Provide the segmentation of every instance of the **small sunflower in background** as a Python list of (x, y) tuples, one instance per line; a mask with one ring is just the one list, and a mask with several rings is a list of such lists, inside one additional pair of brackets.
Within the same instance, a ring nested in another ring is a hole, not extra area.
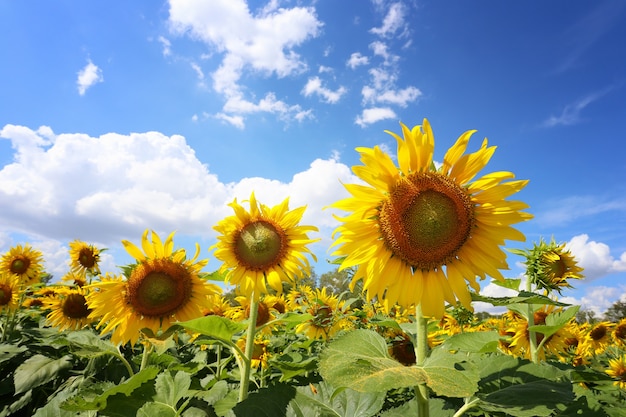
[(616, 324), (614, 329), (613, 334), (614, 343), (618, 346), (622, 347), (626, 347), (626, 318), (623, 318)]
[[(268, 369), (268, 360), (270, 355), (267, 348), (270, 343), (269, 340), (262, 337), (256, 337), (254, 341), (254, 345), (252, 353), (250, 360), (251, 367), (255, 369), (261, 367), (261, 369)], [(237, 340), (237, 344), (242, 350), (245, 349), (246, 343), (246, 337), (242, 337)]]
[(564, 288), (572, 288), (570, 280), (583, 278), (583, 268), (579, 267), (575, 258), (570, 251), (566, 249), (565, 244), (557, 244), (553, 239), (548, 243), (542, 239), (538, 244), (534, 244), (533, 248), (529, 250), (511, 250), (511, 252), (527, 257), (525, 263), (527, 270), (527, 275), (533, 284), (549, 293), (555, 291), (560, 294)]
[(608, 363), (609, 367), (605, 372), (612, 377), (617, 380), (613, 384), (626, 391), (626, 355), (622, 355), (620, 358), (609, 359)]
[(212, 315), (224, 317), (227, 311), (232, 308), (230, 302), (221, 294), (212, 294), (207, 297), (207, 303), (202, 310), (203, 316), (207, 316)]
[(252, 192), (249, 202), (249, 210), (247, 210), (235, 200), (229, 205), (236, 213), (220, 221), (214, 228), (218, 233), (218, 243), (210, 249), (216, 248), (214, 256), (223, 262), (220, 271), (226, 273), (226, 281), (238, 287), (239, 293), (248, 297), (254, 297), (255, 302), (263, 294), (268, 294), (267, 284), (279, 294), (283, 289), (283, 282), (292, 283), (310, 273), (310, 265), (306, 255), (316, 258), (307, 246), (320, 239), (310, 239), (306, 233), (319, 230), (313, 226), (299, 226), (305, 207), (300, 207), (289, 211), (287, 199), (272, 208), (258, 202)]
[(83, 287), (87, 285), (87, 280), (85, 275), (83, 274), (78, 274), (74, 272), (69, 272), (62, 276), (61, 280), (69, 285), (71, 285), (79, 287)]
[(13, 275), (4, 273), (0, 273), (0, 313), (17, 309), (19, 306), (19, 300), (21, 292), (20, 283), (19, 278)]
[(424, 316), (443, 317), (446, 302), (456, 306), (458, 300), (471, 311), (471, 299), (467, 283), (477, 292), (480, 288), (475, 276), (485, 279), (487, 275), (500, 280), (505, 279), (499, 270), (508, 268), (505, 252), (500, 248), (506, 240), (525, 241), (525, 236), (511, 225), (530, 219), (531, 215), (520, 211), (528, 207), (524, 202), (505, 200), (524, 188), (528, 180), (513, 180), (512, 172), (500, 171), (473, 178), (487, 165), (496, 148), (488, 147), (486, 138), (477, 152), (464, 154), (473, 131), (464, 132), (446, 153), (441, 167), (436, 170), (433, 159), (435, 142), (431, 126), (425, 118), (423, 125), (410, 129), (401, 123), (403, 138), (387, 130), (397, 141), (397, 167), (389, 155), (378, 148), (357, 148), (363, 165), (352, 167), (352, 171), (367, 184), (345, 184), (346, 189), (352, 196), (334, 203), (330, 207), (348, 212), (345, 217), (336, 217), (343, 223), (335, 229), (334, 255), (343, 258), (341, 269), (358, 266), (352, 281), (352, 287), (361, 279), (368, 300), (379, 298), (389, 310), (395, 303), (405, 307), (420, 303)]
[(94, 246), (85, 242), (79, 240), (75, 240), (69, 243), (70, 248), (69, 252), (70, 256), (70, 266), (71, 272), (78, 276), (85, 276), (88, 274), (94, 276), (101, 274), (99, 266), (101, 250)]
[(54, 296), (44, 297), (42, 307), (50, 311), (47, 315), (47, 320), (51, 326), (58, 327), (60, 331), (69, 330), (79, 330), (95, 321), (95, 318), (90, 316), (91, 310), (87, 305), (85, 289), (79, 288), (73, 288), (58, 286)]
[(38, 250), (34, 249), (28, 244), (23, 245), (19, 244), (12, 247), (4, 254), (0, 260), (0, 274), (7, 274), (18, 278), (21, 286), (25, 287), (30, 285), (39, 283), (43, 270), (43, 254)]
[(313, 317), (297, 325), (295, 329), (295, 333), (303, 333), (312, 339), (317, 339), (328, 340), (338, 332), (352, 325), (347, 319), (342, 318), (341, 310), (342, 304), (337, 296), (332, 294), (327, 294), (325, 286), (324, 288), (316, 288), (313, 293), (313, 297), (308, 300), (307, 307), (303, 310)]
[(597, 355), (602, 353), (613, 343), (612, 331), (616, 324), (608, 321), (603, 321), (593, 325), (585, 335), (581, 347), (584, 352), (589, 356)]
[[(239, 305), (234, 306), (225, 312), (225, 317), (229, 318), (234, 321), (244, 321), (250, 317), (251, 307), (251, 303), (249, 298), (244, 296), (239, 296), (234, 299)], [(266, 302), (264, 296), (257, 302), (256, 328), (260, 327), (275, 319), (275, 310)], [(269, 333), (272, 329), (266, 328)]]
[(102, 334), (112, 331), (111, 340), (115, 343), (123, 343), (130, 342), (132, 346), (139, 340), (141, 328), (148, 328), (156, 334), (160, 330), (166, 330), (176, 321), (186, 321), (203, 316), (203, 310), (206, 306), (208, 297), (222, 292), (219, 287), (200, 278), (200, 271), (207, 264), (208, 260), (197, 260), (200, 246), (196, 245), (196, 252), (193, 258), (187, 259), (185, 249), (174, 250), (173, 233), (163, 242), (154, 231), (149, 239), (149, 229), (142, 236), (142, 250), (127, 240), (122, 241), (126, 250), (137, 262), (125, 269), (125, 276), (105, 276), (101, 281), (91, 285), (87, 300), (93, 316), (99, 318), (98, 328), (102, 328)]

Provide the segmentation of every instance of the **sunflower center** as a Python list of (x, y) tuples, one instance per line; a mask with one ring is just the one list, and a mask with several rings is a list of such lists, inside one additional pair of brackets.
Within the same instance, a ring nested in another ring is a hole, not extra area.
[(596, 341), (600, 340), (605, 336), (607, 332), (607, 328), (603, 325), (599, 325), (597, 326), (591, 330), (590, 335), (591, 338)]
[(428, 270), (438, 268), (454, 259), (469, 237), (474, 224), (473, 202), (467, 192), (451, 180), (437, 173), (416, 173), (400, 180), (390, 191), (388, 199), (382, 204), (379, 215), (380, 230), (387, 246), (394, 254), (416, 269)]
[(80, 264), (84, 267), (88, 269), (93, 267), (96, 263), (96, 257), (94, 254), (93, 250), (90, 248), (84, 248), (80, 251), (78, 259)]
[(63, 314), (67, 317), (74, 319), (78, 319), (87, 317), (91, 311), (87, 306), (85, 297), (81, 294), (73, 293), (75, 294), (69, 294), (64, 301), (62, 308)]
[(167, 259), (158, 259), (144, 262), (138, 265), (133, 271), (128, 283), (128, 300), (136, 311), (147, 317), (161, 317), (173, 314), (180, 308), (184, 306), (191, 297), (192, 289), (192, 283), (190, 273), (183, 265)]
[(30, 259), (20, 257), (13, 260), (10, 265), (10, 271), (15, 274), (21, 274), (25, 273), (30, 265)]
[(248, 224), (240, 231), (235, 240), (235, 256), (240, 263), (250, 269), (257, 270), (265, 270), (273, 266), (277, 265), (284, 256), (286, 249), (286, 236), (280, 227), (267, 220), (260, 220)]
[(8, 305), (11, 300), (12, 296), (12, 288), (9, 286), (5, 284), (0, 283), (0, 306)]

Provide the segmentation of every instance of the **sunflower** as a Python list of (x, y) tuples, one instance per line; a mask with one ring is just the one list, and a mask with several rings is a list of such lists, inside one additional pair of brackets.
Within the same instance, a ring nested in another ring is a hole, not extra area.
[(218, 243), (210, 249), (216, 248), (214, 256), (223, 262), (220, 271), (226, 273), (226, 281), (237, 286), (241, 294), (258, 300), (260, 295), (268, 292), (267, 284), (277, 292), (282, 293), (282, 282), (294, 282), (310, 272), (310, 264), (304, 254), (308, 254), (315, 260), (317, 259), (307, 247), (307, 245), (320, 239), (309, 239), (307, 232), (319, 230), (312, 226), (298, 226), (306, 207), (302, 207), (289, 211), (287, 199), (273, 208), (260, 204), (252, 193), (249, 202), (250, 210), (246, 211), (235, 199), (230, 205), (236, 213), (220, 221), (214, 228), (219, 234)]
[(70, 256), (70, 266), (71, 272), (79, 276), (85, 276), (86, 274), (95, 275), (100, 275), (99, 263), (101, 250), (85, 242), (77, 240), (75, 240), (69, 243), (70, 248), (69, 252)]
[(608, 360), (609, 369), (604, 372), (616, 379), (615, 383), (613, 384), (626, 391), (626, 355), (622, 355), (621, 357), (613, 359)]
[(19, 278), (21, 285), (25, 287), (39, 282), (43, 271), (43, 256), (41, 252), (34, 249), (28, 244), (24, 245), (19, 244), (11, 247), (9, 251), (3, 255), (0, 261), (0, 274), (9, 274)]
[(612, 334), (612, 330), (615, 324), (607, 321), (603, 321), (595, 324), (586, 334), (581, 347), (586, 354), (590, 356), (601, 354), (610, 346), (613, 340)]
[(47, 316), (48, 323), (53, 326), (58, 327), (60, 331), (69, 330), (79, 330), (93, 322), (94, 318), (90, 317), (91, 309), (87, 306), (85, 289), (79, 288), (73, 289), (69, 288), (58, 288), (54, 296), (45, 298), (43, 302), (43, 307), (52, 311)]
[[(545, 336), (541, 333), (537, 332), (535, 334), (536, 345), (538, 346), (543, 342), (543, 348), (538, 351), (538, 358), (545, 361), (547, 354), (558, 358), (562, 358), (570, 348), (568, 341), (573, 336), (568, 326), (565, 326), (549, 336), (548, 339), (543, 341)], [(507, 331), (507, 333), (513, 333), (509, 347), (513, 355), (524, 357), (530, 360), (530, 334), (528, 328), (528, 321), (524, 318), (518, 316), (518, 319), (513, 321)], [(547, 316), (555, 312), (559, 312), (563, 309), (557, 309), (552, 305), (548, 305), (535, 311), (533, 317), (534, 325), (545, 325)]]
[[(239, 296), (234, 299), (239, 305), (232, 307), (225, 312), (225, 317), (226, 317), (234, 321), (242, 321), (247, 319), (250, 317), (251, 305), (250, 298), (243, 296)], [(257, 328), (265, 325), (276, 318), (275, 315), (275, 311), (269, 303), (268, 304), (264, 298), (258, 299), (257, 308), (256, 328)], [(265, 328), (269, 333), (272, 329)]]
[[(261, 369), (268, 369), (268, 363), (269, 353), (267, 348), (270, 342), (268, 340), (261, 337), (256, 337), (254, 343), (254, 347), (250, 358), (251, 362), (251, 367), (255, 369), (261, 367)], [(236, 343), (240, 348), (242, 350), (244, 350), (246, 346), (246, 336), (238, 339)]]
[(336, 334), (337, 332), (350, 326), (348, 320), (342, 318), (340, 312), (342, 305), (337, 296), (331, 294), (327, 294), (325, 287), (315, 289), (313, 297), (309, 300), (308, 305), (305, 311), (313, 317), (296, 326), (295, 333), (305, 333), (309, 338), (327, 340)]
[(74, 272), (67, 272), (61, 279), (62, 281), (78, 287), (82, 287), (88, 284), (85, 275), (83, 274), (78, 273)]
[(202, 316), (207, 302), (207, 297), (219, 293), (220, 288), (201, 279), (199, 275), (207, 260), (196, 261), (199, 254), (199, 248), (196, 244), (196, 255), (191, 259), (187, 259), (185, 249), (173, 250), (173, 232), (164, 243), (154, 231), (149, 241), (147, 229), (142, 236), (143, 252), (130, 241), (122, 241), (126, 250), (137, 262), (126, 269), (127, 276), (107, 276), (100, 282), (90, 285), (93, 289), (87, 296), (88, 305), (93, 310), (92, 316), (101, 318), (98, 324), (102, 334), (113, 331), (111, 339), (114, 343), (130, 342), (133, 346), (139, 338), (141, 329), (147, 328), (156, 333), (160, 330), (166, 330), (174, 321), (185, 321)]
[(615, 344), (623, 348), (626, 347), (626, 318), (622, 318), (616, 325), (614, 329), (613, 336)]
[(511, 252), (526, 256), (527, 274), (530, 280), (539, 288), (545, 289), (547, 292), (556, 291), (560, 294), (562, 288), (573, 288), (568, 281), (572, 279), (581, 279), (585, 276), (582, 275), (583, 268), (579, 267), (576, 260), (569, 250), (565, 249), (565, 244), (557, 244), (553, 239), (549, 244), (542, 240), (538, 244), (534, 244), (533, 248), (527, 251), (512, 250)]
[(5, 309), (9, 311), (17, 309), (19, 305), (20, 286), (19, 279), (15, 276), (4, 273), (0, 273), (0, 312), (4, 312)]
[(405, 307), (421, 303), (423, 315), (441, 318), (444, 313), (444, 301), (456, 306), (458, 298), (466, 309), (471, 309), (471, 300), (466, 281), (478, 292), (480, 288), (474, 277), (504, 279), (499, 269), (507, 269), (506, 254), (499, 248), (507, 240), (525, 241), (524, 235), (510, 225), (532, 218), (529, 214), (519, 211), (529, 206), (521, 202), (504, 200), (509, 196), (523, 189), (528, 180), (506, 181), (515, 177), (511, 172), (495, 172), (472, 181), (493, 155), (495, 147), (488, 147), (486, 138), (477, 152), (463, 155), (473, 131), (465, 132), (447, 152), (439, 169), (435, 169), (433, 161), (434, 139), (430, 124), (425, 119), (423, 125), (410, 129), (401, 123), (404, 139), (391, 132), (398, 144), (397, 157), (399, 166), (377, 146), (373, 148), (357, 148), (363, 165), (353, 167), (353, 173), (368, 184), (347, 184), (346, 188), (352, 196), (334, 203), (330, 206), (350, 213), (337, 219), (343, 222), (333, 233), (338, 236), (332, 246), (339, 246), (333, 254), (343, 258), (341, 269), (358, 266), (350, 286), (361, 280), (368, 299), (377, 298), (383, 300), (388, 308), (397, 303)]

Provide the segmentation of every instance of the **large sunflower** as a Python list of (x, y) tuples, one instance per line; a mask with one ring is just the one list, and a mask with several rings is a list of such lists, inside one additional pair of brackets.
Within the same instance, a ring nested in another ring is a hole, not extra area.
[(389, 308), (397, 303), (405, 307), (421, 302), (423, 315), (441, 318), (444, 313), (444, 301), (455, 305), (457, 299), (469, 310), (471, 300), (466, 281), (478, 292), (479, 288), (475, 276), (504, 279), (499, 270), (507, 268), (506, 255), (500, 247), (507, 240), (525, 240), (524, 235), (510, 225), (532, 218), (529, 214), (519, 211), (528, 207), (523, 202), (504, 200), (526, 186), (527, 180), (505, 181), (515, 177), (511, 172), (494, 172), (472, 181), (493, 155), (495, 147), (488, 147), (486, 138), (477, 152), (464, 154), (473, 131), (465, 132), (446, 153), (441, 168), (435, 169), (433, 161), (434, 139), (430, 124), (425, 119), (423, 125), (410, 129), (401, 123), (404, 139), (387, 130), (397, 141), (398, 166), (377, 145), (373, 148), (357, 148), (364, 166), (354, 166), (352, 171), (368, 185), (347, 184), (346, 188), (353, 195), (330, 206), (352, 213), (338, 219), (344, 223), (335, 230), (336, 239), (332, 246), (339, 246), (333, 254), (344, 258), (340, 269), (358, 266), (351, 285), (362, 279), (367, 299), (378, 297)]
[(24, 287), (39, 282), (43, 271), (43, 256), (41, 252), (34, 249), (28, 244), (24, 245), (19, 244), (11, 247), (9, 251), (3, 255), (0, 261), (0, 274), (7, 274), (15, 276), (20, 280), (20, 284)]
[(86, 274), (95, 275), (100, 275), (100, 270), (99, 266), (100, 258), (100, 249), (83, 241), (75, 240), (69, 243), (70, 248), (69, 252), (70, 256), (70, 264), (71, 272), (77, 275), (85, 276)]
[(226, 281), (239, 287), (239, 293), (258, 300), (259, 296), (268, 292), (267, 284), (280, 294), (283, 282), (294, 282), (310, 272), (310, 264), (305, 254), (309, 254), (312, 258), (316, 259), (312, 252), (306, 246), (320, 239), (309, 239), (307, 232), (319, 230), (313, 226), (298, 226), (306, 207), (300, 207), (290, 211), (288, 207), (288, 198), (278, 205), (271, 208), (258, 202), (252, 192), (249, 202), (250, 210), (248, 211), (235, 200), (230, 205), (236, 213), (220, 221), (214, 228), (219, 234), (217, 244), (211, 248), (216, 248), (214, 256), (222, 262), (221, 271), (226, 273)]
[(48, 322), (53, 326), (58, 327), (60, 331), (67, 330), (79, 330), (93, 322), (94, 318), (90, 317), (91, 310), (89, 308), (86, 301), (85, 292), (82, 288), (56, 287), (58, 288), (54, 296), (45, 298), (43, 302), (43, 307), (50, 310), (47, 316)]
[(173, 233), (163, 242), (154, 231), (149, 241), (147, 229), (142, 236), (142, 251), (131, 242), (124, 240), (123, 244), (128, 253), (136, 259), (137, 263), (127, 268), (127, 276), (108, 277), (90, 287), (95, 287), (87, 297), (89, 306), (92, 310), (92, 316), (100, 318), (98, 326), (103, 334), (113, 330), (111, 340), (115, 343), (129, 342), (133, 345), (137, 342), (141, 329), (147, 328), (156, 333), (160, 330), (166, 330), (174, 321), (185, 321), (202, 316), (207, 302), (207, 297), (219, 293), (221, 288), (207, 282), (199, 277), (200, 270), (207, 264), (207, 260), (196, 261), (199, 254), (198, 245), (193, 259), (187, 259), (185, 249), (174, 250)]

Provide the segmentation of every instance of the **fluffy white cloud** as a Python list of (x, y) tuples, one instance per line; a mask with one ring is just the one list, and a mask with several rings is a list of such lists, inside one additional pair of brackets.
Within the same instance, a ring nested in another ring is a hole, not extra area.
[(381, 27), (371, 29), (370, 32), (383, 37), (388, 37), (405, 28), (406, 25), (405, 20), (406, 11), (405, 7), (402, 3), (398, 2), (390, 6), (384, 19)]
[(387, 119), (393, 119), (398, 118), (396, 114), (391, 108), (385, 107), (376, 107), (364, 109), (360, 115), (355, 118), (355, 123), (362, 127), (365, 127), (370, 124)]
[[(238, 84), (246, 68), (261, 74), (283, 77), (304, 71), (308, 66), (294, 48), (311, 38), (318, 36), (322, 23), (317, 19), (314, 8), (303, 7), (283, 8), (278, 7), (278, 2), (271, 2), (255, 14), (248, 7), (244, 0), (221, 0), (209, 2), (201, 0), (170, 0), (169, 21), (173, 33), (189, 36), (205, 43), (223, 56), (220, 66), (212, 73), (213, 88), (228, 99), (235, 98), (243, 100), (243, 88)], [(225, 107), (224, 112), (230, 112)]]
[(90, 60), (89, 60), (85, 67), (78, 72), (77, 82), (76, 80), (78, 91), (81, 96), (85, 94), (88, 88), (99, 82), (103, 82), (104, 80), (101, 69), (97, 66)]
[(323, 208), (348, 195), (342, 183), (359, 182), (347, 166), (339, 161), (337, 155), (312, 161), (308, 169), (294, 174), (291, 180), (286, 182), (263, 178), (244, 178), (235, 183), (224, 183), (197, 159), (194, 151), (180, 135), (167, 136), (158, 132), (135, 133), (128, 135), (109, 133), (95, 138), (84, 134), (54, 134), (50, 128), (44, 127), (34, 130), (22, 126), (6, 125), (0, 131), (0, 138), (9, 139), (14, 150), (13, 162), (0, 168), (0, 251), (7, 250), (12, 243), (10, 235), (16, 233), (34, 237), (39, 247), (44, 246), (46, 259), (52, 272), (63, 271), (68, 241), (78, 239), (99, 243), (103, 246), (118, 246), (121, 239), (140, 235), (145, 228), (161, 231), (177, 230), (177, 235), (196, 236), (200, 239), (214, 239), (213, 225), (233, 211), (226, 205), (236, 198), (246, 200), (253, 190), (262, 203), (274, 206), (289, 195), (291, 208), (307, 205), (303, 223), (319, 226), (322, 242), (317, 249), (323, 253), (327, 250), (331, 231), (336, 224), (331, 211)]
[(319, 96), (327, 103), (333, 104), (339, 101), (341, 98), (347, 91), (346, 87), (341, 86), (335, 91), (331, 90), (326, 87), (322, 86), (322, 80), (316, 76), (309, 79), (306, 84), (301, 93), (306, 97), (315, 94)]
[(626, 290), (625, 286), (617, 287), (596, 286), (588, 288), (585, 294), (581, 299), (580, 304), (582, 309), (593, 311), (597, 316), (601, 317), (616, 301), (625, 299), (624, 291)]
[(369, 59), (367, 56), (363, 56), (361, 53), (357, 52), (353, 53), (352, 53), (346, 64), (346, 65), (352, 69), (354, 69), (359, 66), (369, 64)]
[(585, 281), (591, 281), (612, 273), (621, 272), (626, 271), (626, 252), (622, 253), (619, 259), (614, 259), (610, 252), (609, 246), (604, 243), (589, 240), (588, 234), (582, 234), (573, 237), (566, 245), (566, 246), (576, 258), (580, 266), (584, 268)]

